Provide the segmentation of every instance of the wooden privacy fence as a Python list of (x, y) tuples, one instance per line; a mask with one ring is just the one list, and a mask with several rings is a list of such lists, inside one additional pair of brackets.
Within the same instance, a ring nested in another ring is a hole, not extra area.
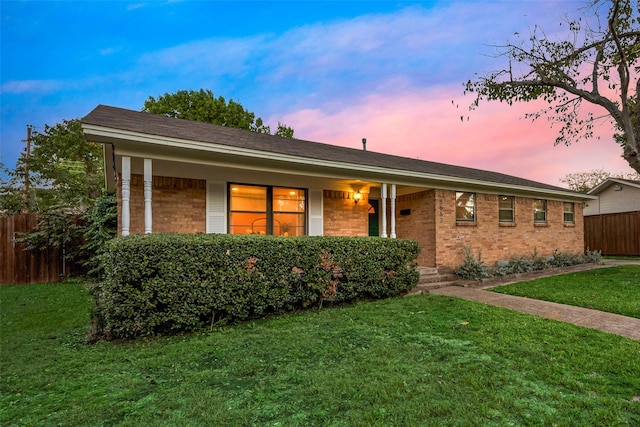
[(38, 219), (37, 214), (31, 213), (22, 213), (7, 217), (0, 217), (0, 284), (19, 284), (59, 282), (65, 275), (65, 266), (61, 255), (58, 250), (51, 248), (43, 250), (34, 250), (26, 251), (26, 244), (15, 242), (20, 233), (34, 230), (37, 225)]
[(584, 217), (585, 229), (585, 248), (591, 250), (600, 250), (603, 255), (615, 255), (640, 256), (640, 211), (628, 212), (588, 216)]

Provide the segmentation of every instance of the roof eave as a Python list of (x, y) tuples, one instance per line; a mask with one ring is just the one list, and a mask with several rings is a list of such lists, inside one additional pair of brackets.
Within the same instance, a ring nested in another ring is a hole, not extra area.
[(461, 190), (477, 188), (488, 189), (495, 193), (504, 193), (508, 190), (519, 193), (523, 193), (552, 196), (556, 198), (582, 201), (598, 199), (597, 197), (575, 192), (547, 189), (451, 176), (435, 174), (344, 162), (339, 162), (245, 148), (207, 142), (202, 142), (130, 131), (90, 124), (82, 123), (82, 127), (88, 139), (105, 144), (115, 144), (120, 141), (140, 142), (158, 146), (239, 156), (267, 161), (301, 165), (316, 168), (323, 168), (355, 172), (363, 175), (384, 177), (388, 180), (400, 185), (415, 185), (422, 181), (429, 181), (429, 187), (441, 189), (454, 188)]
[(636, 188), (640, 188), (640, 186), (634, 183), (627, 180), (615, 178), (613, 177), (609, 177), (593, 188), (587, 192), (588, 195), (597, 194), (605, 189), (613, 183), (616, 183)]

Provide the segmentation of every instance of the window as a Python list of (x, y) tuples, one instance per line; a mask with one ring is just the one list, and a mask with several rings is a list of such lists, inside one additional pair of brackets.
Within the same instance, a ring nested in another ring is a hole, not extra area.
[(230, 184), (229, 189), (229, 234), (263, 234), (286, 236), (293, 236), (306, 235), (306, 190), (291, 188)]
[(534, 223), (546, 223), (547, 221), (546, 215), (547, 211), (547, 204), (546, 200), (538, 199), (534, 199)]
[(574, 222), (574, 203), (568, 202), (564, 202), (563, 204), (564, 218), (564, 223), (573, 224)]
[(471, 222), (475, 221), (476, 214), (475, 193), (463, 192), (456, 192), (456, 221), (466, 221)]
[(498, 196), (499, 206), (499, 222), (515, 222), (514, 207), (514, 196)]

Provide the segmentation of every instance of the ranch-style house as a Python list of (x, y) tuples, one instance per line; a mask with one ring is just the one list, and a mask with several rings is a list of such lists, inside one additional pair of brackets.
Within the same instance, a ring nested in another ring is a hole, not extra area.
[(100, 105), (81, 120), (87, 140), (103, 144), (107, 190), (117, 192), (119, 234), (180, 232), (201, 233), (264, 234), (286, 236), (374, 236), (416, 240), (422, 248), (418, 264), (450, 272), (462, 263), (465, 246), (481, 254), (486, 263), (491, 263), (518, 255), (551, 255), (554, 250), (576, 253), (584, 250), (583, 203), (596, 197), (542, 183), (494, 172), (378, 153), (370, 151), (282, 137)]

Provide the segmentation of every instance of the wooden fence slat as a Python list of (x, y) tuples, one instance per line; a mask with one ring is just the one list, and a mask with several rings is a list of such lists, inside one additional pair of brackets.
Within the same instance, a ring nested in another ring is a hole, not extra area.
[(591, 250), (600, 250), (605, 255), (640, 256), (640, 211), (595, 215), (585, 217), (585, 248)]
[(0, 284), (14, 284), (47, 283), (58, 282), (62, 279), (60, 266), (62, 262), (62, 257), (59, 251), (49, 248), (41, 250), (25, 251), (26, 244), (17, 243), (15, 240), (20, 233), (29, 232), (36, 228), (38, 221), (37, 213), (22, 213), (0, 218)]

